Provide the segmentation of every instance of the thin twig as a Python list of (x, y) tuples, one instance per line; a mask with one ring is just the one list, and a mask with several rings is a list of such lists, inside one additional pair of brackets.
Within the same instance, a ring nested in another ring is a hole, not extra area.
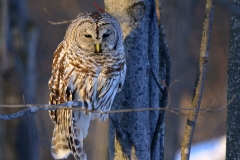
[(52, 15), (52, 14), (49, 13), (45, 7), (44, 10), (49, 16), (62, 21), (66, 21), (65, 20)]
[[(156, 110), (169, 110), (182, 111), (186, 111), (195, 110), (191, 108), (181, 108), (173, 107), (159, 108), (161, 107), (155, 108), (157, 107), (149, 108), (130, 109), (122, 109), (109, 111), (91, 110), (85, 109), (80, 106), (80, 104), (78, 107), (78, 103), (77, 100), (73, 106), (72, 103), (74, 101), (69, 101), (69, 102), (58, 105), (40, 104), (31, 104), (13, 105), (0, 105), (0, 108), (12, 108), (10, 109), (16, 108), (14, 109), (21, 108), (40, 108), (40, 110), (53, 110), (64, 109), (75, 110), (91, 112), (102, 113), (106, 114), (110, 113), (114, 113), (131, 112), (145, 111)], [(215, 112), (219, 110), (219, 108), (217, 109), (212, 109), (206, 108), (208, 109), (199, 109), (199, 113), (208, 112)], [(220, 110), (226, 108), (226, 106), (222, 106)]]
[(56, 19), (62, 20), (60, 21), (62, 22), (58, 22), (48, 21), (48, 22), (53, 25), (58, 25), (63, 24), (70, 23), (74, 20), (67, 20), (61, 19), (57, 17), (54, 16), (47, 11), (45, 7), (44, 10), (49, 16), (50, 16)]
[(152, 75), (154, 80), (158, 87), (161, 92), (165, 91), (164, 90), (161, 86), (156, 77), (151, 67), (150, 71)]
[(65, 21), (58, 22), (48, 21), (48, 22), (53, 25), (58, 25), (63, 24), (70, 23), (74, 20), (67, 20)]
[[(161, 5), (160, 0), (155, 0), (155, 4), (156, 8), (155, 9), (158, 22), (159, 38), (159, 54), (162, 59), (160, 66), (163, 74), (159, 77), (163, 80), (165, 80), (163, 84), (165, 86), (163, 90), (159, 89), (162, 91), (162, 95), (160, 104), (161, 104), (160, 108), (163, 110), (159, 112), (159, 113), (151, 144), (151, 157), (153, 158), (155, 154), (156, 153), (160, 153), (160, 157), (164, 158), (163, 157), (164, 147), (164, 128), (165, 124), (164, 120), (165, 114), (164, 109), (165, 111), (170, 103), (171, 102), (167, 99), (170, 98), (169, 91), (169, 89), (171, 81), (171, 60), (167, 42), (166, 39), (164, 29), (162, 18), (161, 9)], [(172, 110), (170, 112), (174, 113), (176, 112)], [(155, 82), (156, 81), (156, 77), (154, 77)]]
[(198, 114), (200, 107), (204, 85), (204, 81), (206, 72), (206, 68), (208, 59), (210, 40), (212, 25), (214, 10), (214, 4), (213, 0), (207, 0), (206, 4), (205, 17), (204, 23), (203, 26), (202, 38), (200, 51), (199, 66), (198, 66), (196, 82), (195, 89), (191, 105), (192, 110), (189, 111), (189, 114), (187, 122), (183, 139), (182, 143), (181, 154), (181, 160), (189, 160), (190, 155), (191, 145), (193, 134), (195, 127)]
[(175, 81), (171, 82), (170, 86), (171, 88), (174, 84), (179, 82), (181, 80), (173, 80)]
[(98, 6), (96, 2), (94, 2), (94, 6), (101, 12), (106, 12), (106, 11)]

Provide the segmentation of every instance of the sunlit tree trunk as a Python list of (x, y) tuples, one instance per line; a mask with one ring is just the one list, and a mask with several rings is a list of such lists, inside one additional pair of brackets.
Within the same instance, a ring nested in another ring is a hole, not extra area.
[[(161, 100), (168, 98), (162, 94), (165, 88), (162, 83), (159, 89), (157, 85), (161, 81), (165, 82), (167, 77), (170, 73), (166, 68), (167, 64), (163, 44), (163, 34), (161, 30), (159, 31), (158, 21), (156, 11), (155, 0), (121, 0), (117, 1), (111, 0), (105, 0), (106, 11), (118, 19), (121, 25), (124, 34), (125, 42), (125, 50), (127, 62), (127, 74), (123, 90), (117, 96), (112, 109), (122, 109), (157, 108), (166, 103)], [(109, 159), (114, 160), (124, 159), (153, 160), (158, 160), (163, 159), (163, 147), (164, 125), (164, 112), (152, 111), (144, 111), (140, 112), (136, 112), (112, 114), (110, 116), (109, 138), (110, 142), (109, 151), (110, 155)], [(158, 133), (154, 136), (156, 128), (158, 128)], [(157, 80), (153, 80), (155, 76)], [(157, 121), (159, 125), (157, 127)]]

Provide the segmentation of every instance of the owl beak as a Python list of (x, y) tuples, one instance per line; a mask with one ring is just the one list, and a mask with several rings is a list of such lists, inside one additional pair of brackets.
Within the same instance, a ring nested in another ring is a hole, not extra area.
[(101, 47), (100, 43), (96, 43), (95, 45), (95, 49), (97, 53), (99, 53), (101, 49)]

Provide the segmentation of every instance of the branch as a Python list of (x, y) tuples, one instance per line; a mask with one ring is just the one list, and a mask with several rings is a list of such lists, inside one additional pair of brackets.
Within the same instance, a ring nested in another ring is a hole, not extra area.
[(6, 115), (0, 114), (0, 120), (9, 120), (16, 119), (23, 116), (24, 115), (28, 113), (35, 113), (43, 108), (31, 107), (29, 108), (27, 108), (16, 113), (12, 114), (8, 114)]
[(62, 21), (58, 22), (48, 21), (49, 23), (53, 25), (57, 25), (62, 24), (70, 23), (74, 20), (67, 20), (61, 19), (57, 17), (54, 16), (48, 12), (46, 8), (44, 8), (44, 10), (49, 16)]
[[(171, 61), (170, 54), (167, 43), (164, 30), (163, 21), (162, 23), (161, 5), (160, 0), (155, 0), (156, 9), (156, 13), (158, 20), (159, 40), (159, 53), (164, 60), (160, 67), (163, 71), (160, 72), (164, 73), (160, 78), (164, 80), (165, 80), (164, 87), (164, 89), (162, 89), (153, 73), (151, 69), (151, 72), (155, 80), (157, 84), (157, 85), (162, 93), (161, 102), (161, 110), (166, 110), (168, 105), (169, 91), (169, 89), (171, 81)], [(163, 154), (164, 150), (164, 144), (163, 140), (164, 136), (164, 122), (165, 112), (161, 111), (162, 112), (159, 112), (158, 118), (155, 129), (151, 144), (151, 157), (153, 158), (155, 153), (161, 152), (160, 153), (160, 157), (164, 158)], [(158, 145), (157, 141), (160, 141), (160, 148)], [(170, 111), (173, 112), (174, 114), (174, 111)]]
[(201, 102), (204, 85), (204, 82), (208, 57), (209, 50), (210, 40), (212, 25), (214, 10), (214, 4), (213, 0), (207, 0), (206, 4), (205, 17), (204, 23), (203, 26), (202, 38), (200, 52), (199, 64), (197, 73), (196, 84), (194, 93), (191, 105), (192, 110), (189, 111), (189, 114), (185, 131), (182, 144), (181, 153), (181, 160), (188, 160), (190, 156), (191, 143), (195, 127), (198, 114)]
[(66, 21), (64, 19), (60, 19), (59, 17), (54, 16), (48, 12), (46, 8), (44, 8), (44, 10), (49, 16), (62, 21)]
[[(128, 109), (116, 110), (109, 111), (93, 110), (88, 110), (82, 107), (83, 105), (82, 106), (83, 103), (79, 101), (71, 101), (57, 105), (43, 104), (30, 104), (10, 105), (0, 105), (0, 108), (26, 108), (18, 112), (11, 114), (0, 114), (0, 120), (10, 120), (19, 118), (23, 116), (28, 113), (37, 113), (38, 111), (45, 110), (57, 110), (61, 109), (78, 110), (84, 112), (94, 113), (107, 114), (112, 114), (121, 113), (132, 112), (151, 111), (158, 111), (162, 110), (170, 112), (179, 115), (186, 116), (189, 114), (179, 112), (182, 111), (190, 111), (195, 109), (189, 108), (177, 108), (171, 107), (159, 108), (155, 107), (151, 108)], [(206, 109), (199, 109), (199, 113), (195, 113), (196, 115), (200, 113), (202, 114), (207, 113), (211, 113), (218, 112), (226, 108), (235, 99), (236, 95), (233, 95), (232, 99), (224, 106), (217, 109), (209, 109), (212, 107), (216, 100), (212, 102), (211, 106)]]
[[(82, 106), (82, 102), (76, 101), (69, 101), (69, 102), (57, 105), (41, 104), (35, 105), (31, 104), (15, 105), (0, 105), (0, 108), (18, 108), (29, 107), (18, 112), (11, 114), (0, 114), (0, 120), (9, 120), (16, 119), (23, 116), (28, 113), (36, 113), (41, 110), (54, 110), (65, 109), (78, 110), (83, 112), (87, 112), (105, 114), (111, 114), (129, 112), (133, 112), (150, 111), (163, 110), (171, 112), (175, 114), (180, 115), (186, 116), (188, 114), (182, 113), (179, 112), (181, 111), (185, 111), (194, 110), (191, 108), (175, 108), (171, 107), (159, 108), (153, 107), (155, 108), (148, 108), (132, 109), (114, 110), (110, 111), (90, 110), (85, 109), (80, 106)], [(215, 101), (212, 104), (209, 108), (205, 109), (199, 109), (199, 112), (196, 114), (201, 113), (209, 113), (218, 112), (224, 109), (230, 104), (232, 103), (236, 96), (234, 94), (232, 98), (225, 106), (224, 106), (217, 109), (210, 109), (213, 105)]]
[(9, 120), (16, 119), (23, 116), (28, 113), (35, 113), (41, 110), (49, 110), (66, 109), (70, 109), (71, 106), (79, 106), (79, 104), (83, 104), (81, 102), (77, 101), (69, 101), (69, 102), (57, 105), (47, 105), (49, 104), (43, 105), (30, 105), (32, 104), (26, 105), (0, 105), (0, 106), (5, 108), (9, 107), (16, 108), (25, 107), (29, 107), (18, 112), (11, 114), (0, 114), (0, 120)]
[(106, 11), (98, 6), (96, 2), (94, 2), (94, 6), (101, 12), (106, 12)]
[[(23, 116), (28, 113), (37, 113), (38, 111), (45, 110), (57, 110), (61, 109), (78, 110), (84, 112), (106, 114), (112, 114), (121, 113), (132, 112), (151, 111), (158, 111), (162, 110), (171, 112), (171, 113), (183, 116), (187, 116), (188, 114), (181, 112), (195, 110), (192, 108), (177, 108), (166, 106), (168, 107), (163, 108), (159, 108), (155, 107), (151, 108), (129, 109), (117, 110), (108, 111), (94, 110), (88, 110), (82, 107), (82, 102), (76, 101), (71, 101), (57, 105), (43, 104), (30, 104), (10, 105), (0, 105), (0, 108), (26, 108), (18, 112), (11, 114), (0, 114), (0, 120), (10, 120), (19, 118)], [(227, 105), (220, 107), (216, 109), (210, 109), (214, 104), (216, 100), (212, 102), (211, 106), (206, 109), (199, 109), (199, 113), (192, 113), (198, 115), (196, 114), (202, 113), (200, 114), (209, 113), (215, 113), (227, 108), (232, 102), (235, 99), (236, 95), (233, 95), (231, 100), (227, 103)]]
[[(57, 110), (61, 109), (70, 110), (76, 110), (84, 112), (94, 113), (107, 114), (113, 114), (120, 113), (133, 112), (152, 111), (158, 111), (162, 110), (171, 112), (178, 115), (187, 116), (188, 114), (182, 112), (193, 110), (192, 108), (175, 108), (171, 107), (159, 108), (147, 108), (131, 109), (115, 110), (109, 111), (93, 110), (89, 110), (82, 108), (80, 107), (82, 106), (72, 106), (72, 102), (74, 101), (69, 101), (69, 102), (58, 105), (50, 105), (46, 104), (40, 105), (34, 105), (30, 104), (24, 105), (0, 105), (1, 108), (5, 108), (9, 107), (14, 108), (19, 108), (28, 107), (18, 112), (11, 114), (0, 114), (0, 120), (10, 120), (19, 118), (23, 116), (28, 113), (37, 113), (38, 111), (45, 110)], [(208, 109), (210, 108), (204, 109), (199, 109), (199, 112), (194, 114), (203, 113), (209, 113), (218, 112), (226, 108), (227, 106), (228, 105), (215, 109)], [(78, 102), (75, 102), (75, 104), (78, 104)]]
[(65, 21), (58, 22), (48, 21), (48, 22), (53, 25), (58, 25), (63, 24), (70, 23), (74, 20), (67, 20)]
[[(77, 110), (84, 112), (98, 113), (103, 114), (114, 114), (119, 113), (134, 112), (153, 111), (158, 111), (162, 110), (171, 112), (178, 115), (186, 116), (189, 114), (179, 112), (182, 111), (188, 111), (195, 110), (192, 108), (177, 108), (169, 107), (161, 108), (157, 107), (149, 108), (129, 109), (124, 109), (108, 111), (104, 112), (105, 111), (95, 110), (90, 110), (82, 108), (79, 104), (83, 104), (81, 102), (75, 101), (68, 101), (70, 102), (60, 104), (60, 105), (40, 104), (35, 105), (33, 104), (12, 105), (0, 105), (0, 108), (26, 108), (18, 112), (11, 114), (0, 114), (0, 120), (9, 120), (16, 119), (23, 116), (28, 113), (36, 113), (39, 111), (66, 109)], [(224, 109), (232, 102), (235, 97), (235, 95), (234, 95), (227, 105), (224, 106), (216, 109), (210, 109), (210, 107), (206, 109), (199, 109), (199, 112), (194, 114), (197, 114), (202, 113), (200, 114), (209, 113), (215, 113), (220, 111)]]

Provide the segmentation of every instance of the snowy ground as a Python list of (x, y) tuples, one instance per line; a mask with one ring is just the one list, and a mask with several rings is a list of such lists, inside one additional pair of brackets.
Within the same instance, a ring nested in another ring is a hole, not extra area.
[[(226, 136), (222, 136), (222, 137), (199, 143), (192, 145), (191, 149), (190, 160), (225, 160), (226, 142)], [(180, 156), (181, 154), (180, 150), (176, 153), (175, 160), (180, 160)]]

